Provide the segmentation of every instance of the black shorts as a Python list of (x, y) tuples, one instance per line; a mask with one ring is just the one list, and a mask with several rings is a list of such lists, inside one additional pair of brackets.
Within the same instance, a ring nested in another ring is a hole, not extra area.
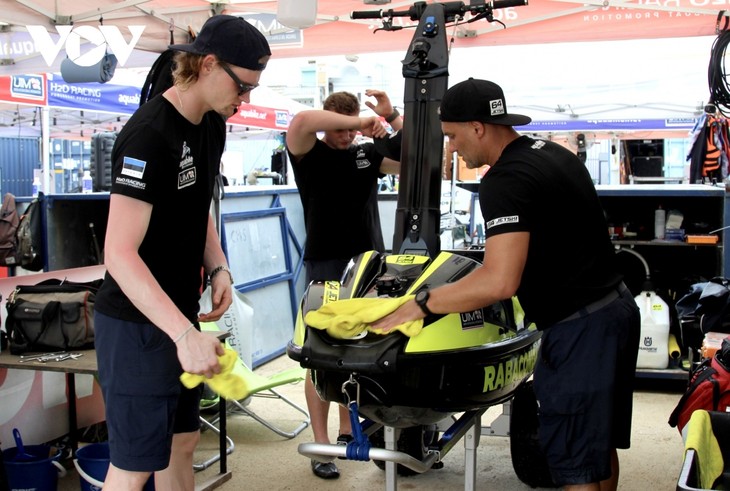
[(126, 471), (151, 472), (165, 469), (169, 464), (173, 434), (197, 431), (200, 427), (199, 408), (202, 385), (192, 390), (184, 388), (179, 380), (182, 370), (177, 355), (176, 347), (169, 336), (152, 324), (142, 324), (120, 320), (95, 312), (95, 345), (98, 361), (99, 381), (104, 399), (109, 437), (110, 459), (113, 465)]
[(626, 289), (619, 297), (602, 309), (574, 320), (565, 321), (551, 326), (543, 332), (540, 351), (534, 374), (534, 386), (539, 405), (539, 439), (555, 482), (559, 486), (597, 482), (611, 477), (610, 455), (613, 448), (630, 448), (633, 391), (640, 334), (640, 314), (633, 297)]

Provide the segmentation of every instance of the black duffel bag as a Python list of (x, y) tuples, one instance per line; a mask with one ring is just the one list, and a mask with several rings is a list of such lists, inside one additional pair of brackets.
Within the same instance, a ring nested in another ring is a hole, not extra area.
[(98, 280), (86, 283), (77, 283), (53, 279), (49, 279), (35, 285), (19, 285), (9, 296), (6, 303), (7, 314), (6, 325), (10, 352), (15, 355), (30, 352), (66, 351), (77, 349), (92, 349), (94, 342), (94, 305), (95, 297), (102, 280)]

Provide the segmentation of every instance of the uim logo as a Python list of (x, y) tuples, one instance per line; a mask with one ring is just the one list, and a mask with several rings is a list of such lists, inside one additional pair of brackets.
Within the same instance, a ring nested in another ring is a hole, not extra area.
[(43, 99), (44, 95), (44, 88), (43, 77), (39, 75), (17, 75), (15, 76), (11, 76), (11, 95), (17, 97), (23, 97), (37, 99)]
[[(103, 26), (95, 27), (86, 25), (82, 26), (56, 26), (59, 37), (58, 42), (54, 42), (51, 36), (45, 27), (37, 25), (26, 26), (29, 33), (33, 39), (36, 49), (43, 57), (47, 64), (51, 66), (63, 47), (65, 47), (67, 55), (76, 65), (88, 67), (92, 66), (101, 61), (107, 52), (107, 46), (116, 57), (120, 65), (124, 66), (146, 26), (128, 26), (132, 39), (127, 43), (117, 26)], [(82, 55), (81, 50), (81, 39), (85, 40), (96, 46)]]

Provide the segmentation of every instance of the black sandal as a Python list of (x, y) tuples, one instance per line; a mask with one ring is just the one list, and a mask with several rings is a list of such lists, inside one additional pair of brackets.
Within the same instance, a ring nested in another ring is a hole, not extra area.
[(313, 459), (311, 461), (311, 467), (314, 474), (318, 477), (324, 479), (337, 479), (340, 475), (339, 470), (334, 462), (320, 462)]

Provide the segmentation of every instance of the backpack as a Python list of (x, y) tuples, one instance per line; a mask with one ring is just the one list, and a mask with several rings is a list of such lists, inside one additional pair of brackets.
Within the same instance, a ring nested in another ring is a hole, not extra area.
[(38, 197), (33, 199), (29, 204), (20, 218), (20, 222), (16, 233), (17, 241), (17, 253), (18, 264), (25, 269), (33, 271), (42, 271), (44, 264), (42, 249), (42, 232), (41, 203), (43, 194), (39, 193)]
[(0, 266), (15, 266), (18, 264), (17, 246), (17, 239), (16, 234), (20, 221), (16, 206), (14, 194), (6, 193), (3, 199), (2, 206), (0, 209)]
[(694, 411), (700, 409), (725, 412), (730, 409), (730, 339), (725, 338), (721, 347), (712, 358), (706, 358), (696, 367), (691, 372), (687, 388), (670, 416), (668, 423), (671, 427), (676, 427), (681, 433)]

